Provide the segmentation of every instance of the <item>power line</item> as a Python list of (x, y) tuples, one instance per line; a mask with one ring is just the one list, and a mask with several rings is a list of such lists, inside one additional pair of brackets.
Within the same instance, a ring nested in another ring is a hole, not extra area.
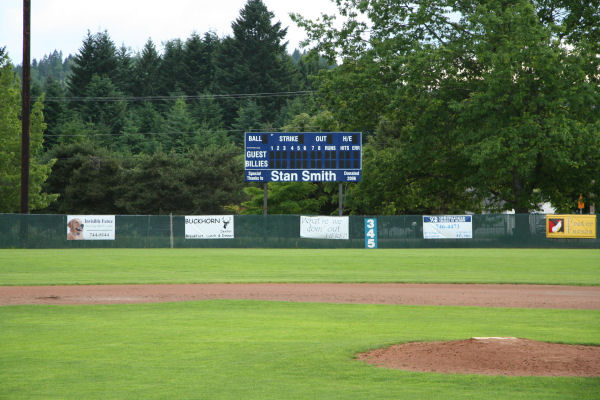
[(83, 137), (106, 136), (116, 136), (139, 135), (176, 135), (209, 134), (219, 133), (236, 132), (245, 132), (245, 130), (233, 129), (224, 129), (222, 130), (210, 131), (202, 130), (187, 132), (178, 131), (166, 132), (143, 132), (111, 133), (92, 133), (70, 134), (44, 134), (44, 137)]
[(285, 97), (306, 96), (311, 95), (317, 92), (309, 89), (304, 91), (269, 92), (261, 93), (220, 94), (187, 95), (165, 96), (110, 96), (102, 97), (88, 96), (78, 97), (74, 96), (60, 97), (45, 97), (45, 102), (114, 102), (123, 101), (127, 102), (144, 101), (166, 101), (187, 100), (222, 99), (270, 98), (271, 97)]
[[(182, 131), (160, 132), (132, 132), (122, 133), (92, 133), (70, 134), (44, 134), (43, 137), (84, 137), (107, 136), (116, 136), (121, 137), (129, 135), (146, 135), (150, 136), (155, 135), (184, 135), (207, 134), (213, 134), (235, 132), (285, 132), (284, 127), (275, 128), (271, 127), (268, 129), (255, 130), (233, 129), (228, 129), (206, 130), (198, 129), (200, 130), (186, 132)], [(303, 125), (303, 128), (313, 128), (317, 129), (320, 127), (316, 125)]]
[[(102, 155), (91, 154), (83, 153), (77, 153), (70, 156), (62, 157), (52, 157), (49, 159), (56, 160), (64, 160), (81, 159), (86, 162), (87, 160), (99, 162), (110, 161), (114, 161), (135, 160), (146, 157), (150, 158), (155, 154), (150, 154), (141, 152), (134, 154), (120, 154), (117, 156), (113, 155), (106, 157)], [(176, 154), (183, 155), (187, 153), (178, 153)], [(162, 151), (167, 155), (170, 153)]]

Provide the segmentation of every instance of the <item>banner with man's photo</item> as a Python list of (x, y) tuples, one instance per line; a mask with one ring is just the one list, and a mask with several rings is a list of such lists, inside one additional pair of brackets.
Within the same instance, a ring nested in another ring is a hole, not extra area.
[(67, 240), (115, 240), (115, 215), (67, 215)]
[(210, 216), (185, 216), (185, 239), (234, 239), (234, 215), (212, 215)]

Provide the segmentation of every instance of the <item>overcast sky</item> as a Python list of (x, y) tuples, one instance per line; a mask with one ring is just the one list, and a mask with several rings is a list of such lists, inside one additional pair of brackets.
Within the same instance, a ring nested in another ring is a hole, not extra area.
[[(62, 50), (64, 56), (77, 53), (88, 30), (93, 33), (106, 30), (118, 48), (124, 44), (135, 52), (140, 51), (148, 39), (152, 38), (158, 49), (162, 51), (162, 43), (168, 40), (179, 38), (185, 41), (194, 31), (201, 34), (212, 30), (220, 37), (232, 34), (231, 23), (239, 16), (239, 12), (244, 6), (247, 0), (104, 0), (100, 1), (82, 0), (32, 0), (31, 21), (31, 59), (39, 59), (55, 50)], [(296, 26), (289, 17), (289, 12), (298, 13), (313, 20), (323, 12), (334, 13), (335, 7), (331, 0), (263, 0), (268, 9), (275, 14), (274, 22), (280, 21), (283, 27), (288, 27), (287, 39), (289, 52), (293, 51), (305, 37), (304, 31)], [(0, 47), (6, 47), (13, 64), (22, 64), (22, 0), (0, 0)]]

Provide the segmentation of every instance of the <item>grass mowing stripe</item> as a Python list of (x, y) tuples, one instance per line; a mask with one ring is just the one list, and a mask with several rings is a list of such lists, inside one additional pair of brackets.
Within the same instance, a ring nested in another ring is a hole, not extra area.
[(600, 250), (566, 249), (381, 249), (377, 250), (351, 249), (65, 249), (46, 249), (42, 250), (2, 249), (0, 253), (0, 285), (116, 284), (139, 283), (283, 282), (394, 282), (427, 283), (506, 283), (584, 285), (600, 285)]
[(403, 341), (463, 339), (474, 336), (514, 336), (554, 342), (600, 344), (600, 311), (580, 310), (493, 309), (473, 307), (434, 307), (235, 301), (209, 301), (182, 303), (96, 306), (20, 306), (0, 307), (0, 359), (2, 381), (0, 398), (89, 399), (167, 398), (190, 399), (301, 399), (311, 398), (370, 399), (476, 398), (497, 399), (597, 399), (600, 378), (501, 377), (415, 373), (377, 368), (351, 359), (356, 352)]

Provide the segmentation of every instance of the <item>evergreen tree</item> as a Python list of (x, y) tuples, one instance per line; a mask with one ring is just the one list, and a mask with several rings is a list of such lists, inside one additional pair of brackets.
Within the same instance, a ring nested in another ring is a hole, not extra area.
[(205, 92), (211, 92), (214, 79), (214, 71), (213, 56), (220, 43), (218, 37), (213, 33), (205, 33), (204, 37), (200, 37), (198, 34), (194, 33), (186, 40), (183, 52), (183, 60), (185, 68), (185, 73), (182, 78), (183, 90), (190, 95), (194, 95)]
[(60, 82), (64, 82), (66, 77), (65, 71), (63, 69), (63, 55), (62, 51), (55, 50), (48, 55), (45, 55), (39, 63), (38, 68), (40, 74), (40, 78), (44, 79), (50, 77)]
[[(183, 43), (179, 38), (165, 43), (164, 48), (164, 53), (159, 68), (160, 95), (166, 96), (172, 93), (185, 91), (183, 80), (187, 73), (187, 70), (184, 61), (184, 54)], [(167, 107), (160, 107), (161, 110), (166, 111)]]
[(74, 56), (72, 69), (68, 85), (69, 92), (71, 96), (82, 97), (86, 95), (87, 85), (91, 82), (94, 75), (101, 77), (107, 77), (112, 80), (116, 78), (119, 65), (116, 52), (116, 48), (109, 36), (107, 32), (99, 32), (93, 35), (88, 31), (87, 35), (83, 42), (78, 54)]
[(47, 126), (44, 143), (44, 149), (51, 149), (58, 141), (58, 128), (68, 117), (69, 112), (64, 101), (65, 91), (62, 85), (55, 79), (51, 76), (47, 76), (45, 85), (46, 99), (47, 97), (44, 113)]
[[(81, 106), (81, 114), (85, 122), (92, 122), (103, 134), (101, 139), (101, 143), (108, 144), (112, 142), (111, 137), (119, 134), (125, 122), (127, 104), (124, 101), (116, 99), (122, 96), (110, 79), (111, 78), (94, 75), (91, 81), (86, 88), (85, 95), (96, 99), (84, 102)], [(102, 97), (112, 99), (107, 101), (101, 101)]]
[[(282, 28), (280, 22), (272, 23), (274, 14), (268, 10), (261, 0), (249, 0), (240, 12), (240, 16), (232, 23), (233, 37), (225, 39), (215, 54), (215, 63), (216, 93), (229, 94), (258, 93), (275, 93), (294, 90), (298, 88), (296, 72), (290, 58), (285, 51), (287, 42), (283, 42), (288, 28)], [(262, 109), (264, 118), (268, 121), (274, 121), (285, 101), (285, 97), (273, 96), (265, 96), (255, 100)], [(240, 105), (240, 101), (230, 100), (223, 102), (226, 118), (226, 122), (229, 126), (233, 121), (228, 115), (233, 116)]]
[(117, 153), (128, 155), (144, 153), (149, 154), (153, 153), (158, 148), (158, 143), (155, 139), (155, 135), (151, 133), (145, 132), (140, 129), (142, 123), (142, 119), (139, 111), (133, 111), (130, 109), (125, 119), (121, 132), (112, 143), (112, 149)]
[(154, 134), (160, 132), (162, 128), (164, 121), (161, 115), (156, 109), (152, 103), (147, 101), (142, 103), (141, 107), (137, 109), (137, 114), (139, 118), (139, 131), (143, 133), (149, 133)]
[(217, 100), (208, 92), (204, 92), (200, 98), (195, 101), (191, 107), (191, 113), (195, 120), (205, 129), (217, 130), (223, 128), (223, 112)]
[(186, 171), (184, 178), (185, 185), (191, 193), (192, 206), (191, 210), (195, 213), (218, 214), (223, 212), (226, 205), (239, 204), (245, 196), (242, 191), (243, 185), (243, 179), (239, 178), (243, 175), (243, 162), (238, 148), (232, 144), (220, 142), (196, 148), (191, 151), (192, 168)]
[[(91, 141), (80, 137), (78, 142), (70, 143), (66, 140), (58, 144), (49, 151), (48, 156), (56, 159), (48, 178), (44, 185), (44, 189), (48, 192), (59, 194), (59, 201), (49, 204), (43, 211), (49, 213), (65, 213), (74, 212), (79, 207), (71, 198), (66, 197), (67, 190), (74, 171), (80, 168), (88, 156), (93, 155), (98, 151)], [(72, 189), (68, 192), (73, 193)]]
[(159, 78), (160, 62), (160, 58), (154, 44), (151, 39), (148, 39), (133, 69), (134, 73), (134, 82), (133, 92), (135, 96), (158, 96), (160, 89)]
[(295, 48), (291, 56), (294, 63), (299, 63), (303, 55), (304, 54), (300, 53), (299, 49)]
[[(62, 51), (55, 50), (51, 53), (43, 56), (41, 60), (34, 59), (31, 63), (31, 81), (32, 87), (34, 86), (43, 87), (46, 80), (50, 77), (62, 84), (64, 84), (69, 73), (69, 65), (63, 62), (63, 56)], [(15, 70), (20, 77), (22, 77), (22, 66), (18, 65)]]
[(191, 199), (188, 195), (188, 191), (181, 179), (191, 167), (191, 162), (185, 155), (172, 152), (167, 153), (160, 149), (151, 155), (142, 154), (134, 159), (134, 167), (123, 170), (123, 178), (118, 188), (119, 196), (116, 204), (128, 214), (167, 214), (171, 212), (185, 215), (191, 207)]
[(245, 104), (238, 110), (236, 119), (233, 125), (232, 137), (235, 144), (239, 146), (243, 146), (244, 140), (244, 133), (254, 131), (261, 129), (262, 123), (262, 112), (260, 107), (252, 100), (247, 100)]
[(65, 119), (56, 126), (55, 130), (57, 137), (57, 145), (69, 144), (70, 143), (76, 143), (87, 140), (91, 140), (94, 134), (97, 133), (94, 124), (91, 122), (85, 122), (82, 118), (80, 113), (71, 111), (67, 113)]
[(81, 166), (73, 171), (65, 192), (65, 197), (62, 203), (62, 207), (68, 212), (82, 214), (118, 214), (123, 212), (115, 204), (120, 194), (117, 190), (118, 184), (120, 183), (121, 161), (114, 154), (101, 152), (100, 155), (89, 156), (83, 159)]
[(310, 114), (314, 111), (316, 107), (314, 98), (311, 96), (299, 96), (286, 100), (285, 105), (281, 109), (279, 115), (274, 123), (278, 127), (284, 126), (290, 123), (290, 121), (300, 114), (305, 113)]
[(128, 95), (133, 95), (133, 90), (135, 86), (134, 72), (133, 65), (133, 61), (130, 50), (123, 44), (118, 50), (116, 55), (117, 59), (117, 66), (114, 77), (113, 82), (121, 93)]
[(233, 38), (228, 37), (223, 40), (222, 44), (215, 55), (215, 94), (222, 94), (224, 97), (219, 98), (219, 103), (224, 112), (224, 123), (226, 127), (231, 127), (234, 122), (236, 114), (243, 103), (237, 97), (230, 97), (230, 95), (249, 93), (243, 77), (250, 75), (249, 65), (240, 61), (243, 57)]
[(170, 212), (183, 215), (198, 214), (223, 214), (225, 206), (239, 203), (243, 197), (242, 189), (243, 183), (239, 178), (242, 173), (242, 164), (239, 159), (239, 150), (231, 144), (224, 143), (219, 145), (212, 144), (183, 153), (172, 152), (166, 153), (160, 150), (151, 155), (142, 155), (134, 159), (134, 165), (124, 170), (121, 179), (121, 184), (117, 189), (119, 196), (116, 205), (131, 214), (166, 214)]
[(167, 115), (162, 131), (165, 134), (160, 136), (159, 140), (165, 151), (175, 151), (181, 153), (190, 148), (194, 144), (197, 139), (197, 125), (189, 113), (187, 105), (183, 99), (177, 99), (172, 106)]

